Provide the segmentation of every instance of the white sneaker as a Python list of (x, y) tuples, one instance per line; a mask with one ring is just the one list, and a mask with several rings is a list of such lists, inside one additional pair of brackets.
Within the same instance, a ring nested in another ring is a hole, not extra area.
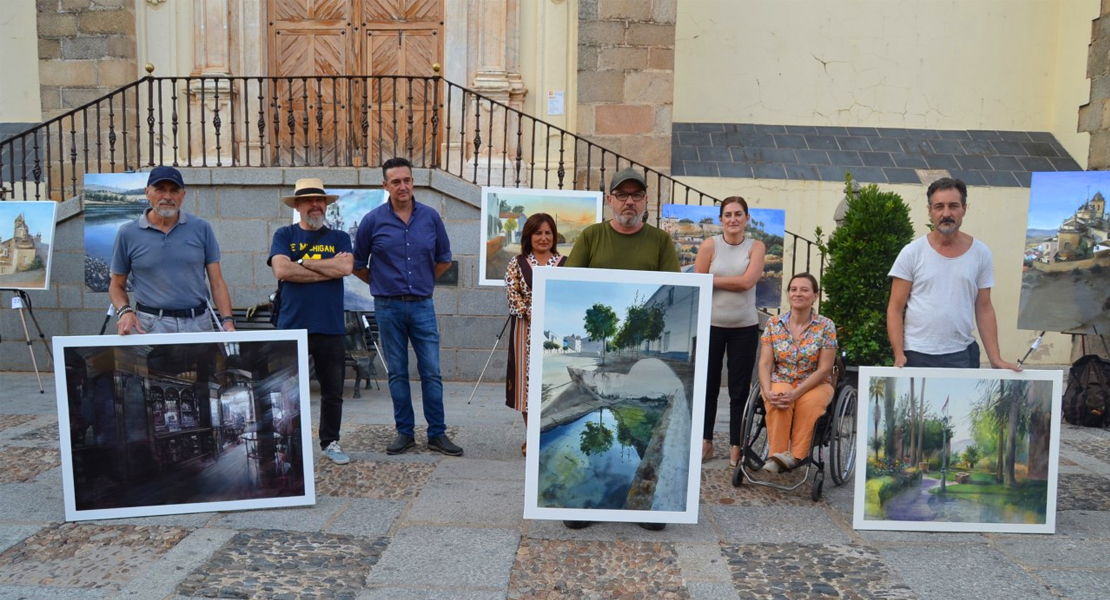
[(350, 459), (348, 455), (344, 453), (337, 441), (333, 441), (322, 451), (324, 455), (334, 463), (340, 465), (344, 465), (349, 463)]
[(779, 465), (769, 457), (768, 458), (760, 470), (764, 472), (773, 473), (779, 473), (780, 469)]

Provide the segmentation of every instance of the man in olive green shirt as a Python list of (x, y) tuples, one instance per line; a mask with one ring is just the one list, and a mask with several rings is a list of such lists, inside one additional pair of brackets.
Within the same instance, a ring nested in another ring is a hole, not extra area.
[(679, 265), (674, 244), (670, 236), (665, 232), (644, 222), (647, 199), (647, 185), (643, 174), (630, 167), (617, 173), (612, 179), (610, 192), (607, 196), (607, 202), (614, 216), (611, 220), (590, 226), (584, 230), (575, 243), (565, 266), (633, 270), (679, 272)]
[[(670, 236), (663, 231), (645, 223), (647, 195), (647, 187), (644, 175), (630, 167), (620, 171), (613, 177), (607, 201), (614, 216), (610, 221), (592, 225), (585, 229), (576, 241), (565, 266), (630, 270), (680, 272), (676, 249)], [(563, 525), (571, 529), (580, 529), (591, 525), (592, 521), (566, 520)], [(644, 529), (659, 531), (665, 528), (665, 523), (639, 523)]]

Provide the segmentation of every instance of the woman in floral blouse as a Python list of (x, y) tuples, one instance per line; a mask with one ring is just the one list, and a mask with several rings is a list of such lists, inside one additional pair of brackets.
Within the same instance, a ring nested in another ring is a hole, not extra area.
[[(506, 406), (522, 412), (527, 425), (528, 357), (530, 345), (530, 326), (532, 299), (532, 271), (534, 267), (562, 266), (566, 259), (557, 252), (558, 233), (554, 219), (546, 213), (538, 213), (529, 217), (521, 230), (521, 254), (510, 261), (505, 276), (511, 327), (509, 341), (506, 383)], [(522, 454), (526, 452), (526, 445), (522, 445)]]
[(837, 345), (835, 325), (831, 320), (817, 314), (812, 308), (820, 292), (816, 279), (810, 273), (799, 273), (790, 280), (788, 288), (790, 311), (772, 318), (761, 336), (762, 349), (759, 362), (759, 383), (765, 406), (770, 458), (762, 469), (771, 472), (789, 471), (809, 455), (815, 424), (833, 397), (832, 373)]

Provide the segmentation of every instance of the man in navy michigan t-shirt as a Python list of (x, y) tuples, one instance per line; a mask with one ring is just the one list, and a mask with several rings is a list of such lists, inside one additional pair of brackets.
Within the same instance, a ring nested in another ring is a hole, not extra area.
[(306, 329), (308, 333), (308, 353), (314, 360), (316, 375), (320, 385), (321, 399), (319, 432), (321, 448), (325, 456), (337, 464), (347, 464), (350, 460), (339, 446), (345, 361), (345, 329), (343, 309), (343, 278), (352, 273), (354, 261), (350, 236), (346, 232), (329, 229), (325, 222), (326, 207), (337, 200), (338, 196), (326, 194), (321, 180), (311, 178), (297, 180), (294, 195), (282, 198), (283, 203), (298, 211), (300, 222), (280, 228), (274, 235), (268, 261), (276, 277), (283, 282), (277, 327), (281, 329)]

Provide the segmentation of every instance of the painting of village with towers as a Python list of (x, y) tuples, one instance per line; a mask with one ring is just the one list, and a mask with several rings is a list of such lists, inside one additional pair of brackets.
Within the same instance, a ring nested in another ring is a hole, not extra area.
[(1107, 211), (1107, 198), (1110, 194), (1110, 172), (1074, 172), (1033, 173), (1030, 195), (1029, 215), (1023, 257), (1021, 294), (1017, 326), (1023, 329), (1083, 333), (1110, 333), (1110, 215)]
[(51, 201), (6, 202), (0, 203), (0, 289), (44, 290), (49, 288), (49, 276), (53, 242), (56, 203)]

